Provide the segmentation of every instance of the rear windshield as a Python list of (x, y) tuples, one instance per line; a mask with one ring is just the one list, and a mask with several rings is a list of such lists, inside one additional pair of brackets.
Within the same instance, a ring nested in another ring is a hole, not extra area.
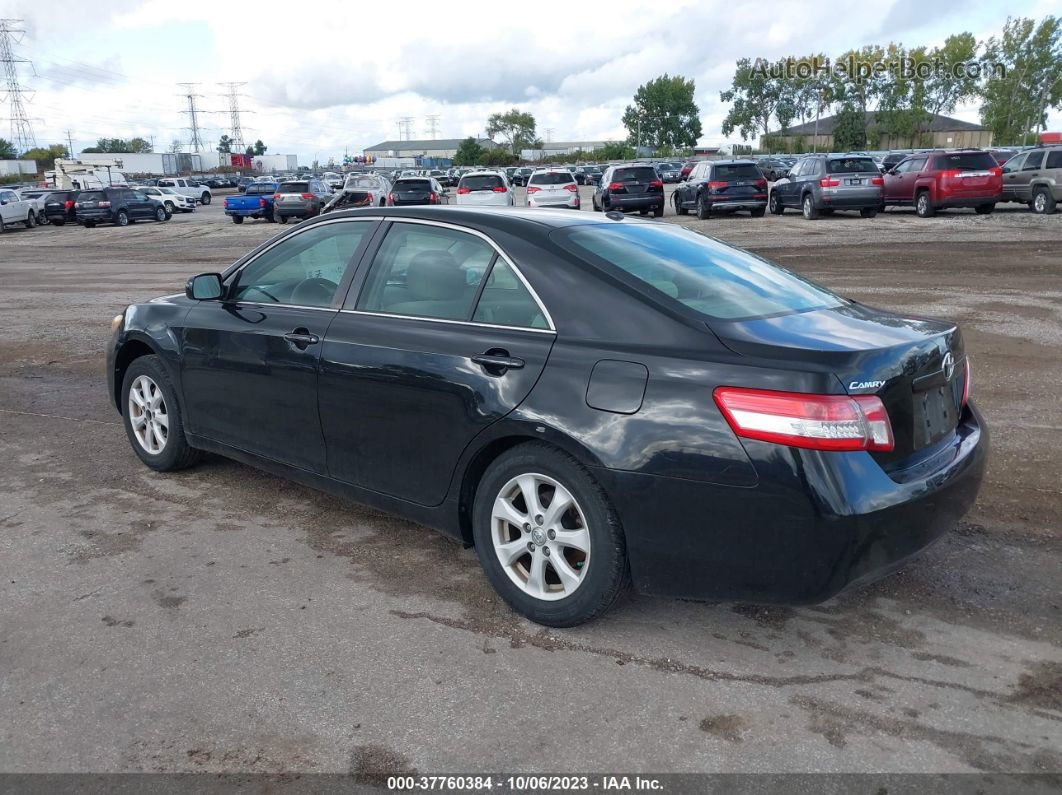
[(988, 152), (964, 152), (958, 153), (935, 155), (934, 169), (945, 170), (957, 169), (962, 170), (983, 170), (998, 167), (997, 161)]
[(826, 166), (827, 173), (833, 174), (844, 173), (859, 173), (872, 172), (877, 173), (879, 170), (873, 160), (868, 157), (853, 157), (851, 158), (837, 158), (827, 159)]
[(478, 175), (463, 177), (459, 186), (471, 190), (491, 190), (495, 187), (504, 187), (504, 182), (501, 176), (497, 175)]
[(618, 182), (649, 182), (657, 180), (658, 176), (656, 170), (651, 167), (634, 167), (630, 168), (618, 168), (613, 173), (612, 180)]
[(394, 188), (398, 190), (416, 190), (431, 191), (431, 184), (429, 180), (423, 179), (408, 178), (406, 179), (401, 179), (395, 182)]
[(561, 185), (573, 183), (574, 179), (569, 172), (555, 172), (551, 173), (542, 173), (533, 175), (529, 180), (530, 184), (539, 185)]
[(105, 200), (106, 197), (103, 191), (82, 191), (78, 198), (84, 201), (96, 201)]
[(680, 226), (668, 224), (593, 224), (558, 230), (550, 236), (577, 255), (591, 260), (598, 259), (631, 275), (666, 295), (711, 318), (732, 319), (789, 313), (842, 305), (844, 301), (825, 289), (783, 268)]
[(729, 164), (713, 166), (712, 179), (725, 181), (732, 180), (754, 180), (763, 178), (762, 174), (757, 166), (753, 164)]
[(309, 186), (308, 182), (286, 182), (281, 184), (277, 189), (277, 193), (302, 193), (309, 192)]

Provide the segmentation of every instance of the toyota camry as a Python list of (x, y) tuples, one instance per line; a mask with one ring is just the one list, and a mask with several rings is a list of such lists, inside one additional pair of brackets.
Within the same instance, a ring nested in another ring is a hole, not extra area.
[(953, 323), (889, 312), (846, 299), (786, 269), (681, 226), (609, 213), (429, 206), (349, 210), (303, 223), (258, 247), (221, 273), (194, 275), (180, 293), (129, 306), (115, 318), (107, 359), (110, 392), (136, 456), (155, 471), (176, 471), (208, 451), (407, 517), (474, 547), (490, 583), (515, 610), (543, 625), (572, 626), (601, 614), (626, 590), (686, 597), (811, 604), (895, 569), (946, 532), (976, 498), (987, 454), (988, 432), (970, 397), (970, 367), (960, 331)]

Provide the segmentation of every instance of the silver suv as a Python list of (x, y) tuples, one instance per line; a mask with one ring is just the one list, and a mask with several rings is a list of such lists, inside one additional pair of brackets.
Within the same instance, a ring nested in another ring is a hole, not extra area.
[(1062, 199), (1062, 146), (1038, 148), (1019, 153), (1005, 162), (1002, 168), (1003, 201), (1026, 203), (1037, 214), (1053, 214), (1056, 209), (1056, 203)]
[(782, 214), (787, 207), (799, 208), (807, 220), (819, 219), (820, 214), (832, 214), (834, 210), (858, 210), (863, 217), (873, 219), (883, 204), (883, 177), (870, 155), (856, 154), (813, 155), (802, 159), (784, 177), (775, 182), (771, 189), (768, 204), (771, 214)]

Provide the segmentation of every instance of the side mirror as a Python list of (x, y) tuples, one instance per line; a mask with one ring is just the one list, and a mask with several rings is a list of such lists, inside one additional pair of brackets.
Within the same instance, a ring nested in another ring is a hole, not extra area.
[(205, 273), (194, 276), (187, 281), (185, 288), (185, 293), (188, 298), (195, 300), (215, 300), (221, 298), (224, 292), (221, 275), (217, 273)]

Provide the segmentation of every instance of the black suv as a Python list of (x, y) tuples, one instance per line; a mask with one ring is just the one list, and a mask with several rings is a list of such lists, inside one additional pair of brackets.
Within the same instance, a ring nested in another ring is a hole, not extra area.
[(766, 178), (756, 163), (749, 160), (721, 160), (697, 162), (687, 178), (678, 185), (671, 197), (677, 214), (684, 215), (694, 209), (699, 219), (707, 219), (715, 212), (746, 210), (754, 217), (762, 217), (766, 212), (768, 194)]
[(592, 201), (594, 211), (614, 211), (627, 212), (635, 210), (646, 216), (651, 210), (656, 217), (662, 217), (664, 209), (664, 194), (663, 183), (654, 166), (647, 164), (611, 165), (604, 173), (593, 194)]
[(75, 204), (81, 191), (75, 190), (65, 191), (61, 190), (49, 193), (45, 201), (44, 212), (49, 222), (58, 226), (62, 226), (68, 221), (73, 223), (77, 221)]
[(128, 188), (107, 188), (81, 191), (75, 203), (76, 218), (77, 222), (87, 228), (92, 228), (98, 223), (113, 223), (120, 227), (142, 219), (164, 222), (169, 220), (171, 216), (162, 203), (153, 199), (141, 191)]

